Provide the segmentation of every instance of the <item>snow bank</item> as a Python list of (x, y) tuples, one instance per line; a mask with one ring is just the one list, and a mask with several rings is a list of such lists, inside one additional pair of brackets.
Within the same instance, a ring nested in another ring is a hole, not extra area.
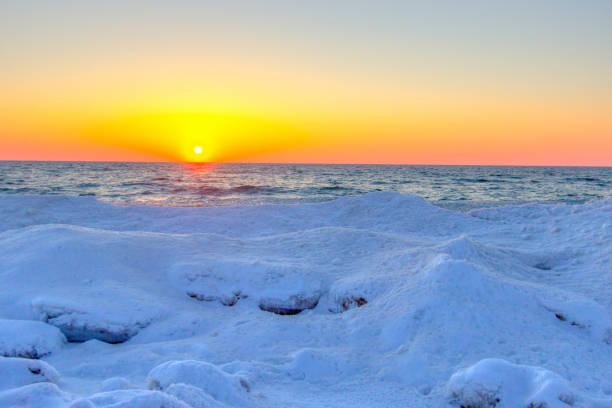
[(0, 356), (9, 357), (20, 357), (36, 359), (46, 356), (53, 352), (61, 349), (66, 341), (64, 335), (56, 328), (44, 323), (35, 321), (17, 320), (0, 319)]

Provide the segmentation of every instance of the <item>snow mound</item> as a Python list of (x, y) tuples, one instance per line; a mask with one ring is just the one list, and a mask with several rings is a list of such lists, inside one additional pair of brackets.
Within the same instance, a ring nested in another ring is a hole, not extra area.
[(59, 373), (50, 365), (43, 361), (20, 358), (4, 357), (0, 357), (0, 390), (4, 390), (12, 388), (16, 388), (35, 383), (45, 382), (56, 383), (59, 379)]
[(211, 396), (199, 388), (194, 386), (179, 383), (170, 385), (165, 391), (168, 394), (188, 404), (192, 408), (221, 408), (228, 407), (228, 405), (216, 400)]
[(68, 408), (192, 408), (192, 407), (165, 393), (157, 391), (141, 390), (120, 390), (116, 391), (106, 392), (96, 394), (84, 399), (78, 400), (72, 403)]
[(174, 384), (186, 384), (200, 389), (219, 401), (231, 404), (244, 404), (247, 394), (252, 389), (246, 377), (234, 374), (229, 374), (221, 370), (216, 366), (206, 362), (191, 360), (184, 361), (170, 361), (162, 364), (154, 368), (150, 372), (148, 376), (149, 389), (165, 390)]
[(20, 357), (33, 359), (37, 359), (48, 355), (62, 348), (66, 340), (63, 334), (57, 328), (38, 321), (18, 320), (0, 319), (0, 356), (9, 357)]
[(0, 407), (15, 408), (65, 408), (71, 399), (70, 395), (61, 391), (54, 383), (35, 383), (1, 392), (0, 393)]
[(506, 407), (532, 407), (567, 408), (573, 406), (577, 400), (575, 393), (570, 389), (567, 381), (555, 373), (539, 367), (512, 364), (504, 360), (498, 359), (485, 359), (452, 375), (447, 385), (449, 396), (452, 404), (463, 407), (479, 408)]

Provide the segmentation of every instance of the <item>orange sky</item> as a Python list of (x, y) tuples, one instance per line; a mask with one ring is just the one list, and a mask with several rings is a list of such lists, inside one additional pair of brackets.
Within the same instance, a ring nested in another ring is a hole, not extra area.
[[(610, 7), (604, 2), (587, 2), (580, 8), (567, 3), (553, 9), (527, 2), (501, 6), (475, 1), (467, 11), (432, 2), (429, 6), (411, 6), (382, 1), (375, 7), (366, 2), (342, 2), (330, 7), (319, 1), (301, 5), (266, 2), (262, 11), (243, 2), (241, 7), (183, 2), (161, 4), (105, 2), (105, 6), (60, 0), (49, 8), (36, 3), (11, 1), (0, 4), (0, 160), (236, 161), (253, 162), (580, 165), (612, 165), (612, 104)], [(203, 147), (203, 155), (192, 153), (195, 146)]]

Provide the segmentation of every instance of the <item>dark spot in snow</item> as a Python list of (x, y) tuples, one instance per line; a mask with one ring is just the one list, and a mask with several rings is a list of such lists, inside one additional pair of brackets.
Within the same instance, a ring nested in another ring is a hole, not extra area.
[[(570, 325), (573, 326), (580, 328), (585, 328), (588, 327), (584, 324), (574, 321), (569, 321)], [(563, 314), (559, 312), (556, 312), (555, 315), (556, 318), (561, 321), (567, 321), (567, 317)]]
[(360, 307), (368, 303), (366, 299), (362, 297), (358, 297), (358, 298), (353, 297), (349, 299), (344, 299), (342, 303), (342, 306), (344, 310), (348, 310), (352, 304), (354, 304), (358, 307)]
[(225, 297), (217, 296), (213, 296), (207, 295), (200, 293), (189, 292), (186, 294), (190, 297), (195, 299), (199, 301), (205, 301), (207, 302), (218, 301), (226, 306), (234, 306), (239, 300), (243, 298), (247, 298), (247, 295), (242, 295), (240, 291), (236, 291), (231, 295)]
[(542, 270), (550, 270), (553, 268), (547, 264), (543, 262), (541, 263), (539, 263), (533, 266), (536, 268)]
[(240, 385), (248, 392), (252, 391), (251, 390), (251, 387), (247, 380), (243, 378), (241, 378), (240, 381)]
[(266, 311), (281, 315), (295, 315), (307, 309), (314, 309), (318, 304), (320, 296), (303, 297), (294, 295), (285, 300), (273, 299), (262, 299), (259, 304), (259, 308), (264, 311)]
[(352, 297), (347, 297), (339, 299), (336, 304), (339, 304), (340, 308), (330, 308), (329, 311), (332, 312), (342, 312), (357, 307), (361, 307), (369, 302), (363, 297), (351, 296)]
[(268, 306), (260, 304), (259, 307), (261, 310), (273, 313), (280, 315), (294, 315), (298, 314), (304, 310), (305, 309), (288, 308), (276, 307), (272, 306)]
[(29, 367), (29, 370), (32, 374), (39, 375), (41, 374), (41, 369), (39, 368), (35, 368)]

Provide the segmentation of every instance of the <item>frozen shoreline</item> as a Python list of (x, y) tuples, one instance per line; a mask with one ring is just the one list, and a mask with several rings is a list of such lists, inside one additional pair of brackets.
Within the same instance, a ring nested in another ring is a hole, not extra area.
[(85, 197), (0, 195), (0, 353), (8, 358), (0, 358), (0, 406), (57, 407), (203, 407), (207, 406), (268, 407), (448, 407), (464, 405), (502, 408), (544, 403), (551, 407), (612, 407), (612, 198), (581, 205), (526, 205), (476, 210), (464, 213), (438, 208), (416, 196), (387, 193), (375, 193), (314, 204), (190, 208), (114, 206)]

